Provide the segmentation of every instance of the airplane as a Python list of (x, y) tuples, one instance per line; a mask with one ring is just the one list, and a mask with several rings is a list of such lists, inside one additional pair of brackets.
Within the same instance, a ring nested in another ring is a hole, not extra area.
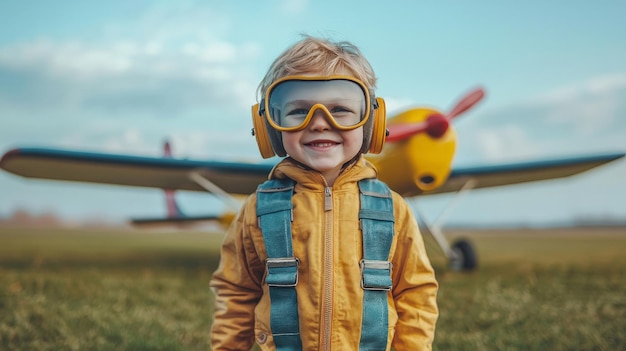
[[(0, 168), (21, 177), (157, 188), (164, 190), (168, 209), (168, 217), (135, 219), (131, 222), (136, 225), (148, 225), (168, 223), (188, 223), (205, 220), (216, 220), (227, 226), (233, 219), (245, 196), (254, 192), (259, 184), (265, 181), (276, 162), (229, 162), (210, 160), (172, 159), (170, 145), (166, 141), (163, 157), (147, 157), (56, 149), (19, 147), (7, 151), (0, 159)], [(452, 167), (456, 147), (457, 135), (451, 122), (481, 101), (485, 95), (484, 88), (478, 87), (463, 96), (447, 114), (431, 107), (420, 106), (408, 109), (387, 119), (387, 135), (384, 148), (379, 155), (365, 155), (378, 169), (380, 178), (394, 190), (409, 200), (429, 195), (456, 192), (455, 196), (439, 218), (455, 204), (461, 196), (473, 189), (493, 187), (572, 176), (623, 158), (626, 154), (619, 152), (469, 167)], [(477, 267), (477, 253), (469, 240), (461, 239), (450, 244), (442, 232), (443, 222), (429, 223), (416, 208), (416, 216), (423, 231), (431, 236), (448, 261), (449, 268), (456, 271), (470, 271)], [(222, 200), (230, 209), (219, 215), (190, 217), (183, 214), (175, 203), (174, 192), (178, 190), (187, 191), (207, 191)]]

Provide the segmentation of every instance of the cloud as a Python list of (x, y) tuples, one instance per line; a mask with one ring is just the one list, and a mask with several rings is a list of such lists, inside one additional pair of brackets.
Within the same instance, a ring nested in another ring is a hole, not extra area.
[(404, 98), (384, 97), (387, 112), (387, 116), (393, 116), (396, 114), (400, 113), (409, 108), (417, 106), (416, 102), (412, 99)]
[(122, 21), (109, 22), (94, 32), (74, 32), (71, 37), (41, 37), (36, 40), (23, 41), (0, 47), (0, 113), (10, 109), (14, 112), (26, 111), (29, 115), (36, 116), (41, 112), (63, 111), (65, 115), (80, 113), (83, 117), (96, 115), (121, 118), (140, 115), (161, 118), (170, 118), (194, 113), (212, 111), (240, 113), (248, 108), (256, 86), (252, 67), (260, 54), (260, 46), (252, 42), (235, 42), (227, 39), (232, 30), (230, 14), (217, 11), (204, 4), (191, 1), (156, 3), (145, 9), (140, 16)]
[(109, 114), (142, 113), (160, 117), (169, 117), (198, 109), (206, 109), (214, 107), (228, 108), (241, 105), (254, 93), (254, 86), (241, 68), (256, 57), (255, 49), (247, 45), (237, 46), (231, 43), (218, 41), (209, 43), (187, 42), (178, 49), (162, 50), (160, 43), (116, 42), (111, 43), (57, 42), (44, 40), (17, 44), (13, 46), (0, 48), (0, 85), (0, 104), (21, 107), (28, 110), (55, 109), (68, 111), (85, 110), (105, 112)]
[(309, 0), (281, 0), (279, 7), (281, 12), (285, 15), (298, 15), (302, 14), (306, 11), (309, 6)]
[(559, 88), (540, 95), (534, 98), (535, 103), (550, 103), (567, 102), (582, 96), (609, 94), (626, 88), (626, 73), (619, 73), (615, 74), (596, 77), (588, 81), (573, 85)]
[(626, 142), (623, 137), (626, 132), (626, 74), (617, 74), (612, 76), (599, 77), (577, 85), (566, 87), (539, 95), (533, 99), (493, 110), (488, 110), (476, 116), (471, 123), (466, 123), (459, 127), (459, 159), (475, 161), (487, 160), (494, 161), (586, 153), (610, 151), (626, 151)]
[(109, 21), (100, 36), (104, 40), (116, 40), (120, 38), (126, 38), (133, 41), (138, 41), (142, 40), (167, 44), (166, 48), (170, 46), (178, 46), (181, 42), (190, 41), (205, 43), (219, 41), (228, 36), (233, 31), (231, 13), (220, 11), (214, 8), (213, 4), (201, 1), (191, 1), (184, 0), (173, 2), (155, 2), (144, 8), (140, 16), (129, 21)]
[(215, 141), (233, 141), (228, 155), (241, 154), (250, 149), (248, 124), (250, 106), (254, 101), (256, 82), (254, 65), (260, 54), (260, 47), (253, 42), (228, 40), (231, 20), (228, 15), (191, 2), (155, 4), (138, 18), (125, 22), (109, 22), (96, 33), (74, 32), (71, 37), (44, 37), (0, 46), (0, 114), (3, 118), (3, 126), (0, 130), (0, 147), (6, 148), (21, 144), (137, 154), (158, 155), (164, 137), (176, 139), (178, 150), (184, 150), (186, 155), (206, 155), (219, 148)]
[(485, 158), (489, 160), (495, 160), (502, 159), (505, 154), (509, 156), (513, 154), (519, 158), (529, 158), (540, 153), (540, 149), (539, 145), (534, 144), (531, 137), (527, 134), (523, 128), (513, 125), (508, 125), (494, 130), (481, 130), (476, 135), (476, 140), (479, 141), (478, 146)]

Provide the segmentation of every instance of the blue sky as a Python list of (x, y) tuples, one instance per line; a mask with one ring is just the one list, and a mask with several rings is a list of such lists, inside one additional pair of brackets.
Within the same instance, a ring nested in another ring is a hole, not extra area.
[[(38, 146), (157, 156), (164, 138), (172, 140), (175, 157), (257, 161), (261, 160), (250, 132), (249, 107), (256, 101), (255, 88), (273, 59), (303, 33), (352, 41), (361, 48), (379, 76), (377, 95), (386, 98), (391, 115), (405, 107), (425, 104), (447, 110), (462, 93), (479, 84), (487, 89), (487, 100), (454, 122), (460, 140), (454, 165), (473, 165), (626, 150), (626, 26), (623, 21), (626, 5), (619, 1), (588, 2), (578, 1), (473, 2), (455, 1), (423, 2), (305, 1), (272, 1), (259, 2), (127, 1), (92, 2), (70, 1), (0, 2), (0, 148), (2, 152), (18, 146)], [(478, 191), (460, 200), (448, 221), (481, 224), (520, 223), (540, 224), (582, 218), (626, 219), (625, 164), (624, 160), (570, 179)], [(0, 172), (0, 215), (9, 215), (18, 207), (40, 213), (52, 211), (68, 219), (103, 217), (114, 220), (165, 213), (162, 193), (157, 190), (22, 179)], [(206, 194), (180, 193), (180, 206), (191, 214), (214, 210), (220, 206)], [(420, 208), (432, 220), (451, 197), (418, 198)]]

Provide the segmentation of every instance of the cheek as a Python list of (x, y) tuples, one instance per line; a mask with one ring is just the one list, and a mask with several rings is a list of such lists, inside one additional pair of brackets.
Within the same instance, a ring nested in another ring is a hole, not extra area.
[(289, 154), (290, 154), (298, 143), (300, 139), (295, 135), (299, 133), (295, 132), (286, 133), (288, 132), (283, 132), (281, 133), (282, 137), (282, 140), (283, 146), (288, 155)]
[(344, 137), (344, 142), (350, 146), (352, 148), (360, 149), (363, 143), (363, 127), (356, 129), (347, 133)]

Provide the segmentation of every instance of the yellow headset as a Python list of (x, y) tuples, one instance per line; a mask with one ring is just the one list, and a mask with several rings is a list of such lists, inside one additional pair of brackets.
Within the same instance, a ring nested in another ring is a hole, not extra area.
[[(275, 156), (283, 157), (287, 155), (282, 143), (281, 133), (270, 126), (268, 121), (260, 112), (260, 106), (257, 102), (251, 109), (253, 125), (252, 134), (255, 136), (262, 158), (269, 158)], [(361, 152), (379, 154), (382, 150), (387, 135), (386, 122), (386, 107), (384, 98), (375, 98), (376, 103), (372, 106), (370, 116), (364, 126), (364, 141)]]

